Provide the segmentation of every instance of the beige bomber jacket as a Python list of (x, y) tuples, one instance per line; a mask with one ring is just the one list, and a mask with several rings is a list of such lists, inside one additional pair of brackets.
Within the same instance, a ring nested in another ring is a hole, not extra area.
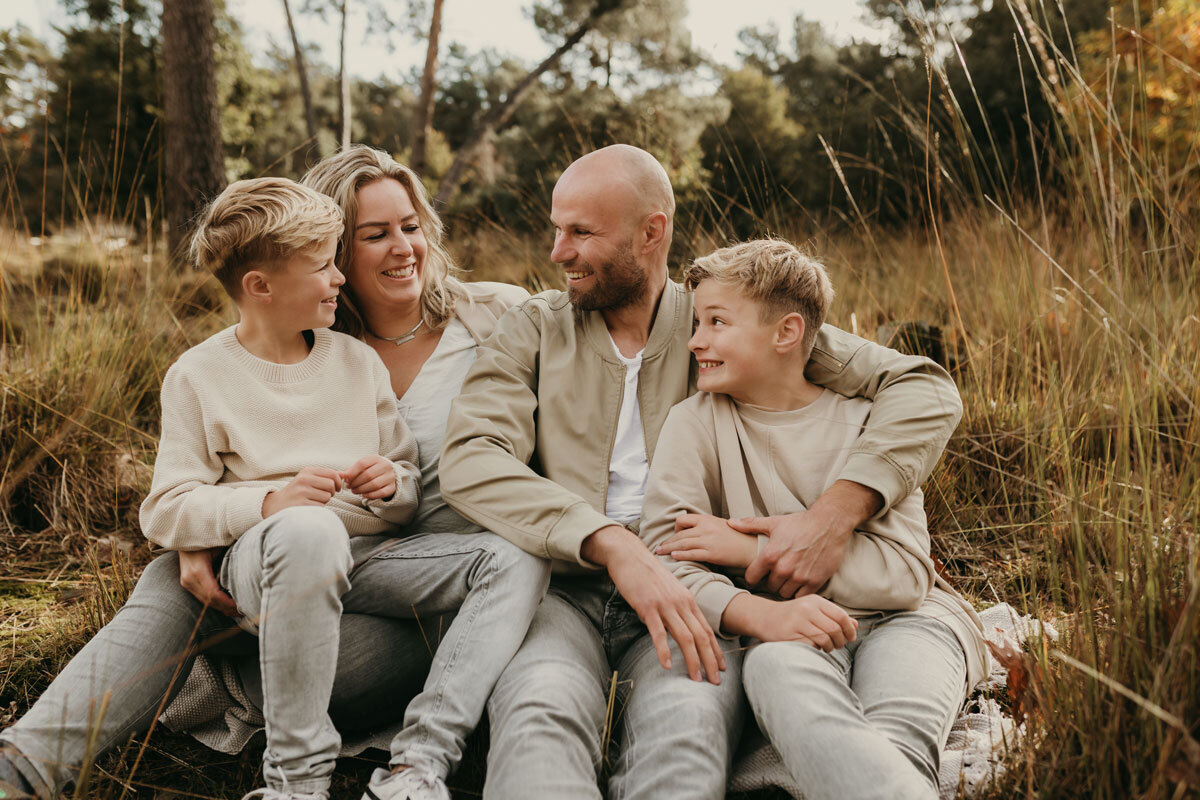
[[(582, 543), (591, 533), (615, 522), (604, 516), (610, 457), (620, 411), (625, 370), (614, 351), (602, 314), (592, 311), (576, 317), (565, 291), (545, 291), (508, 310), (482, 346), (449, 415), (440, 466), (442, 496), (455, 511), (534, 554), (553, 560), (555, 572), (581, 572), (595, 567), (581, 556)], [(904, 355), (825, 324), (819, 333), (806, 373), (810, 380), (846, 396), (862, 396), (874, 401), (871, 417), (839, 476), (873, 488), (884, 498), (883, 511), (918, 487), (933, 469), (963, 410), (954, 383), (942, 368), (925, 358)], [(692, 297), (679, 283), (667, 281), (644, 352), (637, 390), (647, 453), (652, 463), (659, 432), (672, 406), (695, 392), (696, 366), (687, 346), (693, 327)]]

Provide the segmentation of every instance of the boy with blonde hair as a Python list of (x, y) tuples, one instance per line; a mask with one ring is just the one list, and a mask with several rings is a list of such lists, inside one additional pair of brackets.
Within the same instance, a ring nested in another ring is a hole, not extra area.
[(871, 400), (844, 397), (807, 381), (803, 371), (834, 294), (824, 267), (785, 241), (760, 240), (723, 248), (693, 262), (684, 281), (694, 293), (695, 331), (688, 345), (698, 364), (698, 393), (673, 407), (663, 427), (648, 480), (641, 535), (693, 594), (713, 629), (727, 636), (747, 636), (752, 642), (743, 662), (743, 684), (758, 722), (806, 798), (936, 798), (939, 753), (966, 690), (983, 676), (986, 659), (977, 615), (934, 571), (920, 489), (865, 523), (849, 540), (839, 568), (819, 592), (786, 600), (762, 587), (747, 587), (742, 572), (755, 558), (778, 517), (804, 511), (838, 478), (872, 409)]
[(162, 431), (151, 490), (141, 509), (142, 530), (156, 545), (177, 551), (220, 558), (219, 580), (236, 604), (240, 626), (258, 636), (266, 736), (263, 773), (266, 787), (251, 793), (273, 800), (325, 799), (341, 740), (327, 714), (336, 665), (340, 619), (352, 563), (348, 536), (390, 533), (414, 514), (420, 497), (416, 443), (398, 413), (387, 371), (375, 352), (357, 339), (330, 331), (344, 278), (333, 262), (343, 225), (340, 209), (329, 198), (287, 179), (263, 178), (232, 183), (208, 208), (194, 236), (191, 251), (198, 265), (214, 274), (237, 304), (241, 321), (185, 352), (169, 369), (162, 386)]

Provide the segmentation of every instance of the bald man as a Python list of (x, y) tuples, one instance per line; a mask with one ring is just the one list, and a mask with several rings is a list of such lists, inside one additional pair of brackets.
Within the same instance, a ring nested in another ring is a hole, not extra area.
[[(562, 269), (568, 291), (546, 291), (509, 310), (482, 347), (450, 414), (441, 462), (442, 495), (459, 513), (553, 563), (554, 579), (520, 650), (508, 665), (488, 705), (491, 739), (484, 795), (488, 798), (721, 798), (744, 713), (739, 683), (740, 643), (713, 632), (692, 597), (636, 536), (649, 463), (663, 423), (670, 407), (695, 391), (695, 365), (687, 348), (693, 320), (690, 294), (667, 276), (675, 200), (665, 170), (649, 153), (627, 145), (613, 145), (581, 157), (564, 171), (553, 191), (551, 218), (556, 236), (550, 259)], [(837, 483), (807, 512), (752, 521), (753, 528), (770, 534), (769, 544), (751, 568), (770, 590), (788, 596), (817, 590), (836, 569), (855, 526), (909, 493), (930, 473), (962, 410), (950, 377), (928, 360), (904, 356), (825, 325), (806, 371), (809, 379), (847, 396), (860, 395), (874, 399), (873, 415)], [(598, 785), (607, 772), (607, 793)]]

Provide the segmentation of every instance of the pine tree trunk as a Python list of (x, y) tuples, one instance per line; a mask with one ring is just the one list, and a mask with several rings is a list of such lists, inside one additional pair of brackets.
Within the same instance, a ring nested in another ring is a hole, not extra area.
[(341, 7), (342, 17), (341, 21), (340, 44), (339, 79), (340, 92), (339, 96), (340, 146), (344, 148), (349, 147), (351, 140), (351, 110), (350, 83), (346, 63), (346, 43), (348, 8), (349, 0), (342, 0)]
[(198, 209), (226, 186), (226, 179), (220, 125), (214, 49), (215, 39), (214, 10), (212, 0), (164, 0), (162, 18), (164, 117), (163, 199), (168, 227), (168, 246), (175, 262), (179, 264), (191, 230), (191, 223)]
[(432, 19), (430, 25), (426, 57), (421, 83), (421, 93), (414, 122), (414, 140), (410, 167), (421, 176), (425, 173), (427, 166), (427, 153), (428, 139), (431, 132), (435, 103), (437, 60), (443, 4), (445, 0), (434, 0)]
[(293, 18), (288, 0), (282, 0), (289, 31), (294, 50), (294, 56), (305, 114), (307, 141), (306, 153), (315, 155), (317, 150), (317, 130), (314, 106), (301, 44), (296, 31)]

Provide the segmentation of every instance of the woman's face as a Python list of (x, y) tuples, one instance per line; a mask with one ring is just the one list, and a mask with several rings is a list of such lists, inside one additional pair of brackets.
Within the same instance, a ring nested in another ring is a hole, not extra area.
[(355, 230), (351, 232), (352, 238), (346, 272), (347, 283), (363, 312), (369, 316), (391, 316), (399, 312), (409, 312), (419, 306), (426, 263), (427, 245), (414, 205), (405, 187), (394, 178), (384, 178), (360, 188), (357, 194), (358, 210)]

